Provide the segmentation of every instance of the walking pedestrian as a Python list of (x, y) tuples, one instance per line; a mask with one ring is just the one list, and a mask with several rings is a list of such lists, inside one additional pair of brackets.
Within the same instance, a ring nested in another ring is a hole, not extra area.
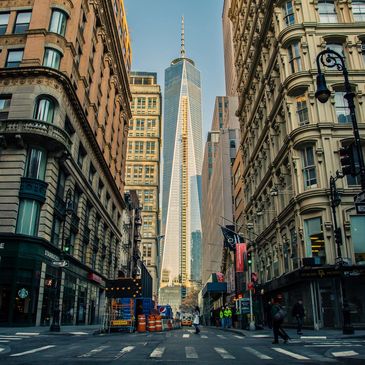
[(221, 326), (223, 330), (225, 328), (225, 324), (224, 311), (224, 306), (222, 306), (222, 307), (219, 314), (221, 322)]
[(229, 305), (227, 305), (224, 310), (224, 317), (225, 323), (225, 327), (229, 327), (229, 326), (230, 310), (228, 306)]
[(305, 312), (302, 299), (299, 299), (292, 309), (292, 315), (295, 319), (296, 317), (297, 325), (297, 333), (298, 335), (302, 335), (303, 334), (302, 332), (303, 320), (305, 316)]
[(200, 327), (199, 329), (200, 321), (200, 311), (198, 306), (196, 306), (194, 311), (193, 314), (194, 315), (193, 324), (195, 328), (195, 334), (199, 334), (200, 332)]
[(273, 303), (272, 308), (272, 319), (273, 333), (274, 339), (272, 343), (274, 344), (278, 344), (279, 342), (278, 340), (279, 336), (284, 340), (284, 344), (288, 342), (289, 337), (286, 333), (282, 327), (282, 324), (284, 319), (286, 315), (286, 311), (284, 309), (280, 304), (280, 300), (276, 298)]

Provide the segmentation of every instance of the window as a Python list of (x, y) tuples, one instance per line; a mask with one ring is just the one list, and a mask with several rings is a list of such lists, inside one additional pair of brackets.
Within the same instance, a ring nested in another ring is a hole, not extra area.
[(79, 147), (77, 161), (78, 166), (82, 169), (84, 160), (86, 155), (86, 151), (80, 142)]
[(23, 54), (24, 50), (22, 49), (11, 49), (13, 50), (9, 50), (8, 53), (5, 67), (8, 68), (12, 68), (19, 67), (23, 57)]
[(308, 109), (306, 99), (307, 98), (303, 95), (301, 96), (296, 97), (296, 110), (299, 125), (301, 126), (305, 125), (309, 123), (308, 113)]
[[(347, 175), (346, 177), (348, 186), (352, 186), (361, 185), (361, 180), (360, 175), (355, 176)], [(358, 171), (360, 170), (359, 161), (357, 150), (354, 144), (352, 148), (354, 163), (356, 171)]]
[(148, 109), (156, 109), (157, 105), (157, 98), (148, 98)]
[(78, 211), (78, 209), (81, 193), (82, 192), (78, 189), (80, 188), (75, 188), (74, 190), (73, 199), (73, 211), (76, 215)]
[(129, 123), (129, 130), (132, 131), (133, 130), (133, 126), (134, 124), (133, 120), (130, 120)]
[(154, 198), (153, 200), (153, 191), (151, 190), (145, 190), (144, 193), (144, 201), (145, 203), (152, 202), (153, 202)]
[(63, 36), (65, 35), (66, 27), (67, 17), (66, 13), (58, 9), (53, 9), (52, 13), (51, 18), (49, 29), (50, 32), (53, 32)]
[(104, 185), (101, 180), (99, 180), (98, 189), (98, 194), (100, 198), (103, 192), (104, 186)]
[(8, 12), (4, 13), (0, 13), (0, 35), (4, 35), (6, 32), (8, 24), (10, 13)]
[(136, 101), (138, 102), (136, 103), (137, 109), (143, 109), (145, 108), (146, 100), (146, 99), (142, 97), (138, 97)]
[(150, 243), (146, 244), (144, 244), (143, 247), (143, 257), (152, 257), (152, 244)]
[(351, 123), (350, 111), (348, 105), (348, 101), (344, 98), (345, 92), (341, 91), (336, 91), (335, 94), (335, 105), (336, 115), (338, 123), (342, 124)]
[(15, 23), (13, 33), (18, 34), (24, 33), (28, 30), (30, 22), (31, 16), (31, 11), (26, 11), (24, 12), (18, 12), (17, 14)]
[(144, 149), (143, 147), (144, 143), (139, 141), (136, 141), (135, 144), (135, 154), (143, 154)]
[(36, 236), (38, 232), (38, 228), (40, 211), (40, 204), (36, 201), (28, 199), (21, 199), (20, 201), (16, 229), (16, 233), (28, 235), (32, 236)]
[(11, 99), (12, 95), (0, 95), (0, 120), (8, 119), (9, 110), (10, 108)]
[(354, 250), (356, 264), (365, 265), (365, 247), (363, 243), (363, 239), (365, 235), (365, 217), (357, 215), (358, 216), (350, 216), (351, 234), (351, 238)]
[(312, 218), (304, 220), (304, 227), (305, 257), (319, 257), (320, 263), (324, 265), (326, 256), (325, 251), (325, 246), (323, 230), (322, 225), (322, 221), (321, 217)]
[(318, 6), (319, 18), (321, 23), (337, 23), (337, 16), (334, 1), (332, 0), (319, 0), (318, 2)]
[(155, 154), (155, 142), (153, 141), (147, 141), (146, 144), (146, 154)]
[(327, 42), (326, 44), (326, 48), (329, 49), (330, 49), (338, 53), (342, 56), (345, 57), (344, 49), (342, 44), (340, 43), (331, 43)]
[(69, 120), (68, 116), (66, 116), (65, 121), (65, 130), (71, 138), (75, 132), (75, 130), (72, 125), (70, 120)]
[(365, 21), (365, 0), (353, 0), (352, 3), (352, 9), (354, 20), (358, 22), (361, 21)]
[(61, 225), (62, 223), (60, 219), (55, 216), (54, 215), (52, 230), (51, 239), (51, 243), (57, 247), (59, 247), (61, 243), (60, 241), (61, 237)]
[(45, 176), (46, 165), (47, 159), (46, 153), (45, 151), (41, 149), (32, 148), (28, 151), (25, 172), (25, 177), (30, 178), (42, 180), (44, 180)]
[(144, 120), (141, 120), (137, 119), (136, 122), (136, 126), (135, 130), (138, 131), (143, 131), (144, 129)]
[(89, 173), (88, 179), (90, 184), (92, 185), (93, 181), (96, 171), (93, 165), (90, 162)]
[(295, 23), (294, 11), (293, 4), (292, 0), (285, 2), (282, 7), (284, 15), (284, 19), (285, 23), (287, 26), (292, 25)]
[(295, 42), (288, 47), (288, 52), (290, 68), (292, 73), (294, 73), (302, 70), (301, 58), (300, 53), (300, 49), (299, 42)]
[(57, 186), (56, 195), (63, 200), (65, 190), (66, 176), (63, 170), (61, 168), (59, 171)]
[(34, 119), (35, 119), (50, 123), (53, 123), (55, 107), (55, 103), (53, 99), (51, 97), (45, 96), (40, 96), (42, 97), (37, 98), (35, 110), (34, 115)]
[(314, 154), (313, 147), (311, 146), (305, 148), (302, 153), (303, 155), (303, 168), (304, 184), (305, 188), (308, 188), (317, 187), (316, 167), (314, 161)]
[(43, 67), (44, 66), (56, 69), (58, 70), (59, 68), (62, 55), (60, 52), (52, 48), (46, 48), (45, 51), (43, 63)]

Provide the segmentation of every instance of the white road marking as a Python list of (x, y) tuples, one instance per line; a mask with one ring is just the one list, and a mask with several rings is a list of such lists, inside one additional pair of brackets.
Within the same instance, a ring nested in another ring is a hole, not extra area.
[(194, 347), (185, 347), (186, 358), (192, 358), (196, 359), (198, 358), (198, 354), (196, 352)]
[(69, 332), (69, 334), (76, 335), (86, 335), (89, 333), (83, 332)]
[(10, 355), (12, 357), (16, 357), (25, 355), (41, 351), (51, 348), (55, 347), (55, 345), (50, 345), (42, 347), (27, 351), (20, 353), (18, 353)]
[(299, 360), (309, 360), (309, 358), (301, 355), (299, 354), (294, 353), (281, 348), (275, 348), (273, 347), (272, 349), (278, 352), (289, 356)]
[(234, 335), (234, 337), (240, 339), (244, 339), (244, 337), (242, 336)]
[(254, 335), (251, 337), (260, 338), (268, 338), (272, 336), (268, 335), (261, 334), (259, 335)]
[(227, 352), (226, 350), (222, 348), (214, 347), (214, 350), (224, 359), (235, 359), (235, 357)]
[(190, 334), (183, 334), (183, 338), (189, 338), (190, 336)]
[(0, 352), (4, 351), (6, 349), (1, 347), (0, 348)]
[(208, 338), (208, 336), (204, 335), (199, 336), (202, 338)]
[(258, 358), (264, 360), (271, 360), (272, 358), (264, 354), (263, 354), (256, 350), (252, 348), (248, 347), (243, 347), (243, 349), (244, 349), (248, 352), (252, 354)]
[(18, 339), (19, 340), (27, 338), (29, 338), (28, 336), (24, 336), (8, 335), (0, 335), (0, 338)]
[(114, 358), (114, 359), (118, 359), (123, 356), (123, 355), (132, 351), (135, 347), (136, 346), (126, 346), (128, 347), (124, 347)]
[(21, 335), (30, 336), (36, 336), (40, 334), (41, 333), (29, 332), (17, 332), (16, 335), (20, 335), (21, 337)]
[(165, 350), (165, 347), (158, 347), (153, 350), (153, 351), (150, 355), (151, 358), (161, 358)]
[(216, 336), (222, 339), (228, 339), (224, 336), (222, 335), (218, 335)]
[(343, 351), (341, 352), (332, 352), (332, 355), (335, 357), (344, 357), (355, 356), (359, 355), (357, 352), (353, 351)]
[(17, 341), (19, 341), (23, 340), (23, 338), (13, 337), (0, 337), (1, 340)]
[(312, 344), (310, 345), (304, 345), (304, 347), (360, 347), (363, 345), (357, 344), (325, 344)]
[(109, 347), (111, 346), (106, 345), (108, 346), (101, 346), (90, 351), (89, 352), (78, 356), (80, 358), (90, 357), (95, 354), (100, 352)]
[(322, 339), (327, 339), (327, 336), (300, 336), (301, 339), (307, 339), (316, 340), (320, 339), (324, 340)]
[(0, 343), (8, 343), (11, 341), (7, 340), (0, 340)]

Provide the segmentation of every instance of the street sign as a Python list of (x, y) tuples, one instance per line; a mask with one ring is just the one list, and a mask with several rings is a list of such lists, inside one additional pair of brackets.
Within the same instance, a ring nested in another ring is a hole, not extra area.
[(66, 260), (61, 260), (59, 261), (52, 261), (52, 265), (54, 266), (61, 267), (67, 267), (69, 264), (70, 263)]

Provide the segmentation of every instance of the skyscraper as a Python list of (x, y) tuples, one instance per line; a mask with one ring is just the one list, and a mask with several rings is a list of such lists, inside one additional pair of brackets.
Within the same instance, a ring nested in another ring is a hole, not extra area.
[[(162, 264), (161, 283), (162, 293), (165, 286), (181, 285), (182, 289), (181, 293), (185, 293), (185, 288), (190, 287), (192, 283), (200, 280), (199, 264), (195, 262), (200, 259), (201, 243), (200, 196), (202, 156), (202, 127), (200, 71), (195, 67), (194, 61), (186, 57), (184, 41), (184, 19), (182, 19), (181, 50), (179, 58), (173, 60), (170, 66), (165, 71), (165, 100), (164, 107), (163, 186), (162, 209), (162, 226), (165, 234)], [(160, 300), (168, 300), (161, 296)]]

